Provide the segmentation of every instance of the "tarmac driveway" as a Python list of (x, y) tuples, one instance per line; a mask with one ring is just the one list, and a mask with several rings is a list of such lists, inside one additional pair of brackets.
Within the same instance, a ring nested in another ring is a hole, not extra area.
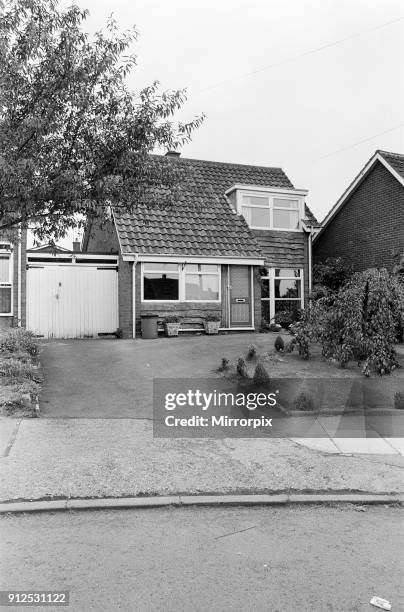
[(184, 336), (176, 338), (160, 338), (153, 340), (118, 340), (112, 339), (43, 341), (41, 359), (45, 377), (40, 403), (41, 415), (48, 417), (117, 418), (152, 418), (152, 382), (154, 377), (169, 378), (187, 377), (206, 378), (218, 376), (213, 370), (219, 366), (222, 356), (229, 351), (234, 355), (245, 354), (248, 346), (253, 342), (259, 349), (268, 350), (273, 343), (272, 335), (243, 333), (223, 336)]

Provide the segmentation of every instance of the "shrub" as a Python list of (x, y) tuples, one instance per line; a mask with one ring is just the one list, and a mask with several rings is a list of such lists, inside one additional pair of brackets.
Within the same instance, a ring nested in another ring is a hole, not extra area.
[(275, 323), (281, 326), (282, 328), (287, 329), (291, 325), (300, 319), (301, 313), (301, 309), (294, 308), (290, 310), (283, 310), (279, 311), (275, 314), (274, 319)]
[(402, 410), (404, 410), (404, 392), (396, 392), (394, 396), (394, 408)]
[(248, 347), (247, 356), (246, 355), (247, 360), (251, 360), (255, 358), (257, 355), (257, 350), (256, 346), (252, 344)]
[(337, 291), (349, 280), (352, 275), (352, 266), (347, 265), (342, 257), (332, 258), (326, 258), (325, 262), (318, 263), (313, 266), (313, 282), (314, 286), (313, 293), (316, 300), (316, 293), (319, 298), (328, 293)]
[(24, 362), (17, 359), (8, 358), (6, 359), (0, 359), (0, 375), (8, 378), (20, 380), (21, 379), (27, 379), (34, 380), (38, 375), (37, 371), (32, 364), (28, 362)]
[(276, 351), (279, 352), (283, 352), (285, 347), (284, 341), (281, 336), (278, 335), (276, 339), (275, 340), (274, 346)]
[(300, 392), (294, 400), (293, 404), (294, 410), (307, 411), (314, 411), (315, 407), (313, 400), (309, 394), (304, 392)]
[(224, 371), (229, 369), (230, 367), (230, 362), (228, 358), (224, 357), (222, 357), (221, 364), (219, 368), (219, 371)]
[(32, 357), (36, 357), (39, 353), (39, 346), (32, 332), (22, 328), (12, 328), (0, 337), (0, 351), (3, 352), (13, 353), (18, 352), (26, 352)]
[(261, 362), (259, 361), (256, 366), (255, 369), (254, 373), (253, 378), (254, 383), (257, 384), (261, 385), (262, 384), (269, 383), (270, 379), (270, 378), (265, 368)]
[(296, 345), (296, 340), (297, 339), (293, 338), (285, 345), (285, 349), (284, 349), (286, 353), (291, 353), (293, 352)]
[(239, 357), (238, 360), (236, 368), (237, 373), (240, 377), (247, 378), (248, 374), (245, 361), (243, 357)]
[(314, 340), (321, 343), (323, 356), (343, 367), (352, 360), (363, 361), (363, 373), (368, 377), (372, 369), (381, 375), (390, 373), (398, 364), (395, 354), (396, 329), (403, 316), (404, 304), (404, 288), (399, 281), (384, 270), (369, 269), (363, 272), (354, 274), (349, 282), (340, 288), (338, 293), (314, 301), (309, 308), (303, 311), (301, 320), (292, 326), (291, 331), (299, 348), (299, 355), (307, 360), (310, 356), (310, 345)]

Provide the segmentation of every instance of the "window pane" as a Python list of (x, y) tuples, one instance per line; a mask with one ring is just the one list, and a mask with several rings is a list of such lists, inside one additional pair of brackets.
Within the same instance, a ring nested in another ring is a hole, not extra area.
[(178, 264), (174, 263), (161, 263), (158, 262), (154, 263), (144, 263), (144, 271), (149, 270), (165, 272), (177, 272), (178, 270)]
[(263, 298), (267, 298), (270, 296), (270, 292), (269, 279), (261, 279), (261, 297)]
[(270, 222), (270, 216), (269, 209), (254, 208), (250, 208), (242, 207), (242, 213), (246, 220), (249, 225), (253, 227), (264, 228), (269, 228)]
[(10, 282), (10, 278), (9, 277), (10, 273), (9, 268), (9, 264), (10, 256), (8, 255), (0, 255), (0, 282)]
[(269, 198), (266, 196), (248, 196), (244, 195), (243, 198), (243, 205), (246, 206), (264, 206), (269, 208)]
[(3, 313), (10, 313), (11, 311), (11, 287), (0, 287), (0, 312)]
[(270, 322), (270, 301), (268, 300), (262, 300), (261, 303), (261, 309), (262, 323), (265, 324), (269, 324)]
[(291, 279), (287, 280), (283, 280), (277, 279), (275, 282), (275, 298), (301, 298), (301, 281)]
[(299, 206), (298, 200), (292, 200), (280, 198), (274, 198), (274, 207), (286, 208), (298, 210)]
[(300, 278), (301, 274), (301, 270), (299, 269), (275, 269), (275, 276), (278, 277), (284, 277), (289, 278), (291, 277)]
[(217, 276), (213, 275), (197, 275), (187, 274), (185, 284), (185, 300), (219, 300), (219, 280)]
[(218, 266), (216, 265), (202, 264), (186, 264), (186, 272), (189, 273), (193, 273), (191, 272), (198, 273), (207, 273), (218, 274)]
[(172, 273), (157, 273), (145, 272), (144, 277), (144, 300), (179, 300), (179, 285), (178, 274)]
[(281, 210), (273, 209), (273, 224), (274, 228), (293, 229), (299, 229), (299, 212), (292, 210)]

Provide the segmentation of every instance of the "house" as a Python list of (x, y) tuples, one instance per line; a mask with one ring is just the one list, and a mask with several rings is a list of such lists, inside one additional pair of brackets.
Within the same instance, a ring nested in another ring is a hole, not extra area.
[(26, 295), (25, 291), (26, 281), (26, 231), (23, 231), (14, 241), (5, 235), (0, 236), (0, 330), (6, 328), (19, 325), (25, 326), (26, 322)]
[(352, 265), (354, 271), (359, 271), (372, 267), (384, 267), (391, 270), (400, 258), (404, 257), (404, 155), (377, 150), (325, 218), (320, 229), (313, 241), (313, 254), (314, 264), (323, 261), (329, 257), (342, 257), (346, 263)]
[(293, 312), (305, 306), (311, 282), (311, 240), (316, 221), (305, 203), (306, 190), (295, 189), (281, 168), (252, 166), (181, 158), (178, 153), (170, 152), (162, 163), (180, 163), (185, 173), (178, 200), (173, 207), (137, 206), (133, 214), (124, 214), (116, 208), (112, 213), (112, 221), (108, 227), (88, 226), (82, 244), (82, 257), (105, 254), (117, 258), (118, 284), (118, 326), (124, 338), (139, 335), (141, 315), (157, 314), (161, 323), (167, 315), (176, 314), (182, 317), (181, 330), (199, 331), (207, 314), (219, 315), (223, 330), (258, 330), (280, 311)]

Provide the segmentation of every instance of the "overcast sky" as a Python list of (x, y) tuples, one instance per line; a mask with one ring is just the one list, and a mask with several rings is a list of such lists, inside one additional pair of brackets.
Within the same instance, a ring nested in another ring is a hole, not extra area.
[(140, 34), (135, 49), (139, 64), (130, 79), (131, 87), (137, 91), (157, 78), (164, 88), (188, 88), (188, 101), (179, 118), (186, 121), (202, 111), (208, 115), (205, 123), (194, 135), (192, 143), (183, 148), (182, 156), (202, 159), (283, 167), (296, 188), (309, 189), (308, 203), (320, 221), (377, 148), (404, 153), (404, 6), (402, 0), (206, 0), (202, 2), (184, 0), (79, 0), (78, 4), (91, 10), (85, 28), (90, 32), (100, 29), (112, 11), (123, 29), (135, 24)]

